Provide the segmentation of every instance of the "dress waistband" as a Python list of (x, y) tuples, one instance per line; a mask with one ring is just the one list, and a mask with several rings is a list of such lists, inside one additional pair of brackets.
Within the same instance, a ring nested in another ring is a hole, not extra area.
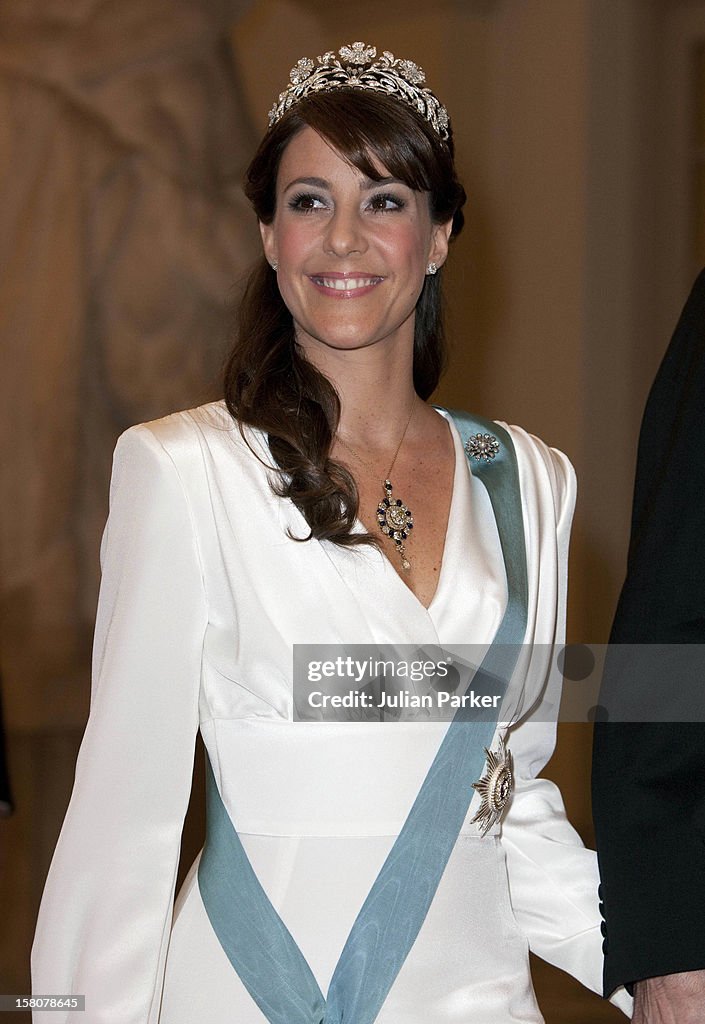
[[(302, 837), (398, 836), (446, 731), (449, 723), (309, 723), (250, 719), (242, 720), (213, 719), (200, 726), (221, 797), (236, 830), (242, 834)], [(478, 826), (470, 823), (480, 801), (475, 795), (460, 832), (463, 837), (480, 837)], [(495, 824), (488, 834), (497, 834), (500, 826)]]

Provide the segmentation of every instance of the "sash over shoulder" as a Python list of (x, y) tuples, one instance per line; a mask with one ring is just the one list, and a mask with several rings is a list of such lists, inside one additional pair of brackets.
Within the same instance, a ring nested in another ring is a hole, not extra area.
[[(464, 706), (457, 709), (406, 819), (350, 930), (325, 998), (305, 957), (262, 888), (220, 796), (210, 762), (206, 761), (207, 835), (197, 874), (201, 897), (215, 934), (236, 972), (270, 1024), (373, 1024), (422, 926), (457, 838), (485, 763), (484, 748), (490, 745), (497, 723), (493, 708), (484, 713)], [(512, 676), (526, 631), (528, 612), (528, 578), (519, 478), (513, 442), (507, 430), (492, 421), (449, 410), (461, 436), (473, 474), (481, 480), (490, 497), (500, 539), (508, 585), (508, 603), (492, 644), (469, 685), (477, 686), (483, 676), (492, 682), (492, 692), (504, 694)]]

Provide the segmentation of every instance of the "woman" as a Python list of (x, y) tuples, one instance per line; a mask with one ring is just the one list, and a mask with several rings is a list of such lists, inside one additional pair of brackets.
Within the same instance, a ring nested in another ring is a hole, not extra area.
[[(86, 1016), (53, 1014), (56, 1019), (174, 1024), (244, 1022), (392, 1024), (540, 1022), (528, 968), (528, 946), (599, 991), (602, 964), (595, 861), (567, 822), (556, 787), (534, 776), (551, 755), (556, 727), (537, 708), (556, 703), (560, 679), (551, 668), (551, 648), (563, 639), (567, 547), (576, 487), (566, 458), (518, 429), (456, 416), (427, 404), (444, 362), (439, 271), (462, 224), (463, 190), (456, 178), (448, 117), (415, 64), (357, 43), (313, 61), (301, 59), (270, 115), (270, 127), (247, 173), (247, 191), (259, 219), (265, 258), (249, 280), (222, 401), (127, 430), (116, 449), (96, 632), (91, 712), (77, 765), (75, 788), (44, 892), (33, 953), (34, 991), (86, 993)], [(495, 684), (505, 703), (483, 720), (417, 721), (411, 714), (387, 729), (374, 722), (293, 721), (292, 649), (302, 643), (342, 651), (352, 644), (407, 645), (422, 653), (475, 643), (487, 654), (470, 685)], [(199, 723), (208, 753), (208, 838), (172, 909), (182, 823), (189, 797), (194, 739)]]

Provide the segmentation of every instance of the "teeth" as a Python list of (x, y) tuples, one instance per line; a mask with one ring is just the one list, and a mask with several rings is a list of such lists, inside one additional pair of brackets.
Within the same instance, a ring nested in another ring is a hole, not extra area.
[(316, 282), (323, 286), (334, 290), (345, 291), (350, 291), (376, 284), (380, 279), (376, 278), (342, 279), (338, 278), (333, 279), (321, 278), (315, 278)]

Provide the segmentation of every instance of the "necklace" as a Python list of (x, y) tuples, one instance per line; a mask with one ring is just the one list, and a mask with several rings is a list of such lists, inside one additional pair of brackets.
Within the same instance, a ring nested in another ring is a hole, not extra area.
[[(384, 496), (379, 502), (376, 515), (381, 531), (393, 540), (401, 559), (402, 568), (406, 571), (410, 570), (411, 564), (406, 555), (405, 543), (414, 524), (412, 513), (401, 499), (393, 497), (393, 487), (390, 477), (416, 407), (414, 403), (389, 468), (382, 482)], [(353, 449), (341, 436), (337, 435), (338, 441), (361, 463), (374, 473), (374, 468)]]

